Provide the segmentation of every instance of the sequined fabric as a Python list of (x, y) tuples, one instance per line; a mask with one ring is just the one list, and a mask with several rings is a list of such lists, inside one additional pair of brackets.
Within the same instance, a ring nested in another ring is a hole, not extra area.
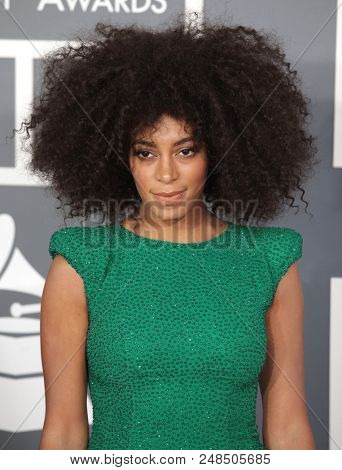
[(89, 387), (93, 408), (93, 426), (87, 449), (223, 449), (267, 449), (260, 440), (256, 420), (256, 403), (259, 375), (266, 357), (266, 332), (265, 315), (279, 283), (291, 264), (300, 258), (302, 253), (302, 236), (292, 228), (246, 226), (230, 224), (222, 234), (208, 241), (196, 243), (176, 243), (139, 236), (120, 225), (113, 224), (94, 227), (69, 227), (56, 230), (50, 238), (49, 253), (53, 259), (59, 253), (70, 263), (83, 279), (88, 306), (89, 322), (86, 347)]

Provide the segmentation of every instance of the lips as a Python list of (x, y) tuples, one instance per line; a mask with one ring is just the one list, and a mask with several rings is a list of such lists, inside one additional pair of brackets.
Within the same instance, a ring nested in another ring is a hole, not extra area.
[(158, 193), (153, 193), (158, 196), (169, 197), (174, 196), (183, 192), (185, 191), (173, 191), (175, 192), (171, 192), (167, 193), (166, 192)]
[(183, 191), (172, 192), (166, 193), (156, 193), (154, 194), (156, 198), (160, 201), (172, 203), (178, 201), (182, 199), (185, 192), (185, 190)]

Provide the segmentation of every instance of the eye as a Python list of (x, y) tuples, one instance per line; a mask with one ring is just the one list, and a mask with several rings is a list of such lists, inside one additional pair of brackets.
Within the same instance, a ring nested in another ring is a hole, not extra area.
[[(149, 154), (154, 155), (150, 152), (146, 150), (140, 150), (136, 149), (133, 151), (133, 155), (143, 160), (147, 160), (153, 158), (148, 156)], [(192, 152), (189, 154), (190, 153), (181, 155), (187, 158), (192, 157), (195, 153), (196, 152), (194, 147), (192, 148), (184, 148), (179, 151), (179, 153), (182, 152)]]
[(193, 153), (191, 155), (187, 154), (188, 155), (184, 155), (182, 156), (188, 157), (193, 156), (194, 152), (195, 154), (195, 149), (193, 148), (185, 148), (181, 150), (180, 151), (180, 152), (189, 151)]
[[(148, 154), (152, 153), (146, 150), (134, 150), (133, 154), (134, 156), (138, 156), (138, 158), (148, 160), (146, 159), (150, 159), (152, 157), (147, 157), (146, 154)], [(145, 156), (140, 156), (141, 154), (145, 154)]]

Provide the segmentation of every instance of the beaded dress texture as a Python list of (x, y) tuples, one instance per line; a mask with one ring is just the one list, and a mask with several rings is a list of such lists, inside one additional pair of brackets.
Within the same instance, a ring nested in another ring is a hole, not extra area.
[(202, 242), (179, 243), (142, 237), (118, 224), (84, 227), (67, 227), (56, 230), (51, 236), (49, 250), (51, 257), (61, 254), (83, 279), (88, 309), (88, 328), (86, 346), (89, 390), (93, 409), (93, 423), (87, 449), (188, 449), (203, 450), (268, 449), (260, 440), (256, 419), (256, 406), (258, 378), (266, 358), (266, 329), (265, 316), (272, 301), (279, 282), (289, 268), (302, 254), (302, 236), (293, 228), (246, 226), (229, 223), (225, 231), (215, 238)]

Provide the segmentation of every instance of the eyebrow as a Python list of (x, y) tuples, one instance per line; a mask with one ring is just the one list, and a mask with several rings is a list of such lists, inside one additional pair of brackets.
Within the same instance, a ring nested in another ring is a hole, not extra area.
[[(140, 143), (141, 144), (146, 145), (152, 147), (156, 147), (155, 143), (152, 141), (150, 141), (142, 139), (136, 139), (132, 144), (132, 145)], [(174, 143), (174, 146), (182, 144), (189, 141), (193, 141), (193, 137), (189, 136), (188, 136)]]

